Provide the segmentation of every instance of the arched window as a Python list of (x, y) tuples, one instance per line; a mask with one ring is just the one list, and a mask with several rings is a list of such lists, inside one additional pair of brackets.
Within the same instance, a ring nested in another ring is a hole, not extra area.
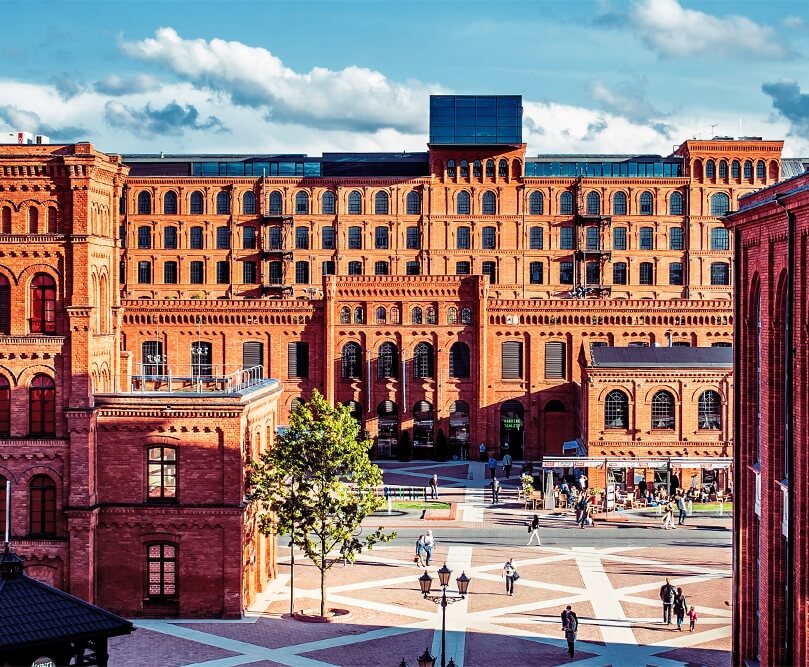
[(376, 324), (385, 324), (387, 320), (387, 310), (383, 307), (377, 307), (375, 315)]
[(498, 177), (503, 179), (507, 178), (508, 174), (508, 163), (506, 159), (501, 159), (498, 163)]
[(727, 251), (730, 249), (729, 236), (729, 230), (723, 227), (716, 227), (711, 230), (710, 245), (710, 250), (715, 251)]
[(745, 160), (743, 168), (743, 175), (745, 179), (752, 180), (753, 176), (753, 165), (751, 160)]
[(721, 160), (718, 166), (719, 178), (726, 180), (728, 177), (728, 166), (726, 160)]
[(434, 325), (437, 324), (436, 311), (434, 307), (428, 306), (425, 311), (425, 320), (426, 324), (430, 324)]
[(740, 164), (738, 160), (733, 160), (731, 164), (731, 177), (736, 180), (740, 179), (741, 175)]
[(360, 305), (354, 309), (354, 324), (363, 324), (365, 320), (364, 315), (364, 310)]
[(56, 416), (55, 385), (54, 380), (47, 375), (39, 374), (34, 377), (29, 388), (29, 434), (34, 437), (54, 437)]
[(390, 320), (391, 324), (400, 324), (400, 311), (398, 306), (392, 306), (390, 310)]
[(163, 210), (163, 214), (177, 214), (177, 194), (173, 191), (169, 191), (164, 195)]
[(408, 215), (421, 215), (421, 198), (418, 192), (414, 191), (408, 193), (406, 200), (406, 211)]
[(447, 325), (453, 325), (457, 324), (458, 320), (458, 309), (453, 306), (447, 309)]
[(542, 215), (544, 212), (544, 198), (542, 193), (535, 191), (530, 194), (529, 201), (529, 215)]
[(389, 212), (389, 197), (387, 193), (383, 191), (376, 192), (375, 198), (374, 211), (376, 215), (387, 215)]
[(251, 191), (248, 191), (244, 193), (242, 200), (242, 213), (247, 215), (251, 215), (256, 213), (256, 200), (255, 193)]
[(558, 413), (562, 412), (566, 412), (566, 408), (563, 402), (556, 400), (550, 400), (545, 407), (545, 412)]
[(587, 196), (586, 203), (586, 209), (587, 215), (599, 215), (601, 211), (601, 203), (599, 194), (596, 192), (589, 192)]
[(456, 178), (456, 165), (454, 160), (447, 160), (447, 173), (448, 177), (452, 178)]
[(231, 210), (230, 201), (230, 197), (229, 193), (224, 191), (220, 191), (217, 195), (216, 200), (216, 213), (219, 215), (226, 215), (230, 214)]
[(699, 398), (698, 415), (698, 428), (701, 430), (720, 430), (722, 427), (721, 402), (719, 394), (711, 389), (702, 393)]
[(341, 355), (341, 376), (345, 379), (361, 377), (361, 367), (362, 355), (360, 346), (357, 343), (349, 342), (343, 348)]
[(559, 211), (561, 215), (573, 215), (573, 198), (571, 192), (563, 192), (560, 197), (560, 209)]
[(627, 394), (619, 390), (613, 390), (607, 396), (605, 400), (604, 415), (604, 425), (605, 429), (628, 429), (629, 404)]
[(351, 320), (351, 312), (349, 307), (345, 306), (340, 309), (340, 324), (350, 324)]
[(331, 191), (326, 191), (322, 194), (321, 201), (321, 214), (331, 215), (335, 214), (335, 201), (336, 203), (335, 194)]
[(53, 536), (56, 532), (56, 486), (53, 480), (47, 475), (35, 475), (31, 480), (29, 487), (29, 530), (31, 535), (40, 536)]
[(269, 215), (281, 215), (283, 212), (283, 199), (281, 193), (277, 191), (270, 192), (269, 201)]
[(656, 429), (673, 430), (675, 427), (675, 406), (673, 396), (667, 391), (659, 391), (653, 395), (652, 404), (652, 419), (651, 428)]
[(358, 261), (350, 261), (348, 264), (348, 275), (362, 275), (362, 262)]
[(194, 215), (200, 215), (204, 213), (204, 202), (202, 193), (198, 191), (193, 191), (190, 196), (190, 213)]
[(467, 160), (462, 160), (460, 163), (460, 176), (463, 178), (469, 178), (469, 166)]
[(482, 166), (481, 161), (476, 159), (473, 163), (473, 177), (480, 179), (482, 176)]
[(683, 198), (682, 194), (678, 192), (671, 193), (671, 196), (669, 202), (669, 215), (683, 215)]
[(11, 213), (11, 208), (8, 206), (4, 206), (2, 209), (2, 217), (0, 221), (0, 232), (5, 234), (9, 234), (12, 232)]
[(158, 446), (147, 448), (147, 500), (152, 501), (171, 501), (176, 500), (177, 490), (177, 449), (169, 446)]
[(766, 178), (766, 166), (764, 160), (759, 160), (756, 164), (756, 179), (759, 181), (764, 181)]
[[(11, 401), (10, 383), (4, 376), (0, 375), (0, 437), (8, 437), (10, 433)], [(3, 488), (3, 499), (5, 499), (4, 486)]]
[(715, 162), (712, 160), (708, 160), (706, 163), (706, 168), (705, 170), (706, 178), (710, 179), (714, 179), (716, 175), (716, 171)]
[(355, 190), (349, 193), (348, 200), (348, 213), (352, 215), (357, 215), (361, 214), (361, 197), (360, 192)]
[(711, 215), (716, 216), (721, 216), (726, 214), (729, 209), (729, 198), (727, 194), (723, 193), (716, 193), (711, 196)]
[(30, 329), (31, 333), (38, 333), (51, 334), (56, 333), (56, 285), (54, 279), (44, 274), (37, 274), (31, 282), (31, 304)]
[(466, 215), (470, 214), (471, 208), (471, 201), (469, 193), (465, 191), (462, 191), (458, 193), (456, 200), (456, 214), (462, 215)]
[(488, 191), (483, 194), (482, 199), (482, 213), (485, 215), (492, 215), (496, 214), (496, 195), (492, 192)]
[(461, 309), (461, 324), (467, 325), (472, 323), (472, 313), (471, 308), (466, 307)]
[(613, 198), (613, 215), (626, 215), (627, 211), (627, 195), (623, 192), (616, 192)]
[(4, 276), (0, 274), (0, 335), (10, 335), (11, 310), (11, 288), (10, 281)]
[(32, 234), (37, 234), (40, 232), (39, 225), (39, 210), (32, 206), (27, 209), (28, 227), (28, 232)]
[(377, 363), (377, 376), (379, 379), (394, 378), (398, 377), (398, 351), (395, 345), (390, 342), (384, 342), (379, 348)]
[(487, 178), (494, 178), (495, 172), (495, 167), (494, 160), (488, 159), (485, 165), (485, 174)]
[(308, 193), (303, 191), (296, 192), (295, 201), (295, 215), (308, 214), (309, 212), (309, 197)]
[(460, 378), (469, 378), (470, 374), (470, 351), (468, 345), (462, 342), (456, 342), (450, 347), (449, 362), (449, 377)]
[(360, 404), (356, 401), (351, 400), (343, 403), (349, 410), (352, 418), (359, 424), (362, 425), (362, 408)]
[(137, 210), (138, 214), (151, 214), (151, 194), (146, 191), (142, 191), (138, 194), (137, 201)]
[(416, 345), (414, 350), (413, 365), (413, 378), (432, 378), (434, 373), (434, 364), (433, 347), (428, 343), (423, 342)]
[(411, 312), (411, 324), (423, 324), (423, 310), (419, 307), (414, 307)]
[(57, 209), (53, 206), (49, 206), (47, 210), (47, 227), (45, 231), (48, 233), (58, 233), (58, 226)]
[(640, 206), (640, 215), (653, 215), (653, 197), (650, 192), (646, 191), (641, 194), (639, 202)]

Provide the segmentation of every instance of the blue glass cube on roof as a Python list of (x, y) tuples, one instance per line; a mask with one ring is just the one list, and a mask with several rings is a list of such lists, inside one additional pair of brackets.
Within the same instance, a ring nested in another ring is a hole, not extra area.
[(430, 144), (522, 144), (522, 101), (520, 95), (498, 95), (476, 96), (450, 95), (431, 95), (430, 100)]

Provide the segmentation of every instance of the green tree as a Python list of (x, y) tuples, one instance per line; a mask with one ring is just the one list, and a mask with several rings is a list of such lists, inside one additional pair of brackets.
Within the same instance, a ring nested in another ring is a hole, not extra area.
[(259, 501), (263, 509), (260, 519), (260, 528), (264, 534), (287, 534), (320, 571), (321, 598), (320, 615), (326, 616), (326, 572), (337, 562), (344, 558), (352, 562), (364, 548), (371, 549), (376, 543), (390, 541), (396, 534), (385, 534), (382, 527), (359, 540), (359, 530), (363, 519), (380, 508), (384, 500), (374, 494), (374, 488), (382, 484), (382, 472), (369, 458), (370, 440), (359, 439), (360, 427), (345, 405), (331, 406), (316, 389), (308, 402), (299, 404), (291, 416), (288, 430), (276, 437), (274, 446), (263, 454), (260, 461), (253, 464), (251, 497)]

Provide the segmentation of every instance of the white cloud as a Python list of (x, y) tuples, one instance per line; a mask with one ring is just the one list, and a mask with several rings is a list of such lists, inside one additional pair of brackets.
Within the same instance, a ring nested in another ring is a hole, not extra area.
[(782, 24), (785, 28), (794, 29), (807, 29), (807, 24), (801, 17), (797, 16), (787, 16), (782, 20)]
[(299, 73), (286, 66), (280, 59), (264, 48), (250, 46), (236, 41), (193, 39), (183, 39), (173, 28), (165, 27), (156, 31), (155, 37), (121, 44), (123, 51), (135, 58), (163, 66), (180, 78), (200, 88), (228, 95), (234, 104), (262, 109), (267, 112), (270, 119), (322, 128), (368, 131), (391, 128), (406, 132), (417, 132), (426, 130), (427, 96), (432, 92), (440, 92), (438, 88), (418, 82), (398, 83), (391, 81), (380, 72), (352, 65), (336, 72), (319, 66), (306, 73)]
[(590, 86), (590, 92), (593, 99), (599, 103), (604, 110), (617, 115), (622, 116), (635, 123), (648, 123), (661, 118), (665, 115), (656, 109), (646, 98), (645, 89), (645, 81), (641, 78), (635, 78), (623, 82), (614, 87), (610, 87), (602, 81), (597, 80), (592, 82)]
[(725, 55), (746, 55), (773, 59), (786, 58), (790, 53), (772, 27), (760, 25), (745, 17), (737, 15), (719, 17), (695, 10), (683, 8), (677, 0), (636, 0), (630, 11), (630, 21), (642, 40), (662, 56), (673, 57), (686, 57), (702, 54)]
[(115, 96), (141, 93), (159, 90), (160, 86), (159, 82), (155, 77), (144, 74), (139, 74), (129, 77), (122, 77), (114, 74), (108, 76), (94, 84), (95, 90), (100, 93)]

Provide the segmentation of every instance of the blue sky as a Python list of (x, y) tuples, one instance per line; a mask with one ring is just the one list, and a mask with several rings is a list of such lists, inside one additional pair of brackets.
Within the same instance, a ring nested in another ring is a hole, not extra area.
[(529, 152), (667, 153), (684, 138), (742, 134), (786, 139), (786, 155), (809, 155), (809, 2), (768, 0), (522, 0), (296, 1), (110, 0), (41, 0), (34, 2), (0, 2), (4, 24), (0, 50), (0, 131), (25, 130), (48, 134), (57, 141), (90, 140), (102, 150), (124, 152), (304, 152), (318, 156), (322, 151), (425, 150), (429, 93), (523, 94), (524, 136)]

